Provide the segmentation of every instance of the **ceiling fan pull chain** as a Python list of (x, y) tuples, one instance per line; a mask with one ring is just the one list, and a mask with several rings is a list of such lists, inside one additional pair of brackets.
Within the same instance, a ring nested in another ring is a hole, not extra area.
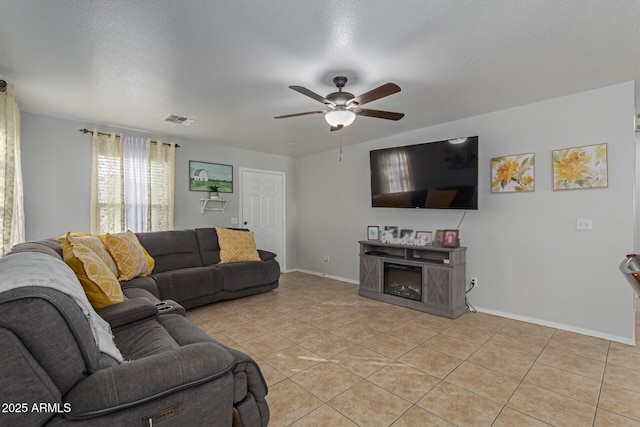
[(339, 159), (340, 164), (342, 160), (342, 153), (343, 141), (342, 132), (340, 132), (340, 142)]

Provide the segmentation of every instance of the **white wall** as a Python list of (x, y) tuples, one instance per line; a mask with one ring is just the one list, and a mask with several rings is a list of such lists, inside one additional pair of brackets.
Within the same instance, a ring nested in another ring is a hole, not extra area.
[[(293, 269), (297, 265), (296, 236), (297, 225), (296, 212), (296, 195), (295, 164), (293, 158), (216, 145), (205, 142), (187, 142), (178, 149), (176, 159), (175, 225), (176, 229), (185, 228), (224, 226), (225, 227), (239, 227), (243, 224), (231, 224), (231, 217), (240, 218), (239, 205), (240, 175), (239, 171), (241, 167), (282, 172), (285, 172), (285, 196), (286, 206), (285, 210), (286, 230), (286, 266), (281, 266), (285, 271)], [(233, 165), (233, 171), (234, 189), (233, 193), (222, 193), (223, 198), (230, 200), (224, 213), (214, 212), (200, 213), (200, 199), (207, 193), (188, 191), (188, 160), (193, 160)]]
[[(294, 160), (288, 157), (267, 154), (214, 145), (207, 141), (194, 141), (147, 134), (105, 126), (37, 115), (23, 112), (21, 116), (21, 141), (25, 202), (26, 240), (33, 240), (61, 235), (69, 231), (89, 231), (90, 225), (89, 213), (91, 168), (91, 136), (78, 132), (80, 128), (94, 129), (174, 141), (181, 146), (176, 152), (175, 189), (175, 229), (186, 229), (200, 227), (231, 226), (231, 217), (239, 217), (238, 193), (239, 189), (239, 168), (244, 167), (277, 171), (286, 173), (287, 264), (283, 269), (293, 269), (296, 264), (296, 212)], [(206, 193), (188, 191), (188, 160), (229, 164), (234, 166), (234, 193), (224, 195), (230, 202), (224, 215), (220, 212), (208, 212), (201, 215), (199, 201)]]
[[(432, 230), (456, 227), (462, 216), (461, 211), (450, 211), (371, 208), (368, 152), (373, 149), (475, 135), (479, 135), (479, 210), (468, 211), (460, 228), (462, 245), (467, 247), (467, 278), (478, 276), (480, 285), (469, 295), (470, 303), (485, 311), (629, 343), (634, 339), (633, 296), (617, 267), (621, 259), (634, 249), (634, 84), (631, 82), (426, 128), (345, 148), (341, 164), (336, 150), (297, 159), (299, 229), (298, 234), (298, 268), (356, 282), (358, 278), (358, 240), (366, 238), (366, 225), (395, 225), (416, 230)], [(609, 188), (552, 192), (551, 150), (608, 142)], [(490, 158), (526, 152), (536, 152), (536, 191), (532, 193), (490, 194)], [(576, 231), (576, 218), (593, 218), (593, 231)], [(329, 263), (323, 262), (326, 255), (330, 257)], [(348, 127), (343, 136), (348, 139)]]

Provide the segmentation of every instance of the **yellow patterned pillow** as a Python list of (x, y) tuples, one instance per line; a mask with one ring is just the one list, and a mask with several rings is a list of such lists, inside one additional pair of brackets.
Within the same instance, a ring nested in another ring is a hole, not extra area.
[(150, 274), (153, 269), (155, 263), (140, 243), (136, 235), (131, 230), (123, 233), (111, 234), (107, 233), (104, 239), (104, 243), (107, 250), (113, 258), (117, 266), (118, 274), (118, 280), (122, 281), (129, 280), (139, 276), (146, 276)]
[(115, 275), (119, 274), (118, 273), (117, 267), (115, 262), (105, 247), (102, 241), (96, 236), (91, 235), (79, 236), (74, 236), (72, 232), (68, 238), (72, 245), (76, 243), (80, 243), (88, 247), (95, 252), (106, 265), (113, 273)]
[(124, 301), (122, 290), (118, 281), (114, 274), (109, 268), (93, 250), (79, 241), (71, 242), (68, 236), (61, 244), (63, 251), (63, 257), (65, 262), (74, 271), (80, 282), (88, 299), (94, 308), (99, 309)]
[(55, 240), (61, 244), (64, 242), (67, 237), (83, 237), (92, 235), (90, 233), (82, 232), (69, 232), (59, 237), (55, 238)]
[(261, 260), (257, 251), (253, 232), (233, 230), (216, 227), (218, 242), (220, 249), (220, 263), (225, 263), (245, 261), (259, 261)]

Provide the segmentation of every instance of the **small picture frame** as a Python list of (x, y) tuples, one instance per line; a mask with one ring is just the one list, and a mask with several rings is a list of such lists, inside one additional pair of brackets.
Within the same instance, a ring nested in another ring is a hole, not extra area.
[(402, 239), (406, 239), (408, 240), (412, 238), (413, 234), (413, 230), (411, 229), (401, 229), (400, 232), (400, 238)]
[(436, 231), (436, 234), (435, 243), (440, 246), (442, 245), (444, 238), (444, 230), (443, 230), (440, 229)]
[(428, 246), (433, 245), (432, 232), (430, 231), (416, 231), (416, 233), (415, 238), (418, 243), (418, 245), (423, 246)]
[(368, 226), (367, 228), (367, 232), (368, 240), (379, 240), (380, 238), (380, 230), (378, 226)]
[(445, 230), (444, 229), (442, 246), (444, 247), (451, 248), (456, 248), (458, 244), (458, 242), (459, 230)]
[(396, 239), (399, 237), (398, 234), (398, 230), (399, 230), (398, 226), (385, 226), (384, 230), (387, 234), (387, 236), (391, 238)]

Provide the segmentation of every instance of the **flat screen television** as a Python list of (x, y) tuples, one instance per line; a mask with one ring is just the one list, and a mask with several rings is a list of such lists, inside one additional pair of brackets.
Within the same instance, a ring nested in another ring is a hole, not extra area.
[(371, 181), (371, 195), (372, 207), (413, 208), (454, 209), (478, 210), (478, 136), (467, 137), (370, 151)]

